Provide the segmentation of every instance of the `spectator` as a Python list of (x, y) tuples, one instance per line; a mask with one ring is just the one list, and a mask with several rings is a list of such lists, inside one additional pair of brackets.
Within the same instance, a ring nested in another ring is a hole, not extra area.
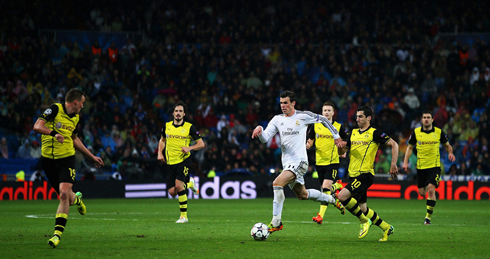
[(9, 151), (7, 141), (8, 140), (4, 137), (2, 137), (0, 141), (0, 158), (9, 159)]
[(416, 111), (420, 106), (420, 102), (417, 96), (415, 95), (414, 90), (413, 88), (409, 88), (408, 91), (407, 95), (404, 98), (405, 102), (409, 107), (411, 110), (412, 111)]
[(39, 159), (41, 156), (41, 150), (40, 145), (38, 141), (33, 141), (31, 146), (30, 153), (31, 157), (37, 159)]
[(19, 158), (26, 159), (30, 159), (32, 158), (31, 153), (30, 144), (28, 139), (25, 139), (24, 142), (24, 144), (18, 149), (16, 157)]

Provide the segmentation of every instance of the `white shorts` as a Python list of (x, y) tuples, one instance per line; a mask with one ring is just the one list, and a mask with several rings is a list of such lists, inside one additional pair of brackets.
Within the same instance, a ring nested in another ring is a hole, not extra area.
[(293, 172), (296, 176), (296, 177), (295, 181), (289, 184), (288, 184), (291, 189), (293, 189), (296, 184), (298, 183), (302, 185), (305, 185), (304, 176), (308, 169), (308, 162), (306, 161), (296, 161), (290, 163), (283, 166), (283, 171), (287, 170)]

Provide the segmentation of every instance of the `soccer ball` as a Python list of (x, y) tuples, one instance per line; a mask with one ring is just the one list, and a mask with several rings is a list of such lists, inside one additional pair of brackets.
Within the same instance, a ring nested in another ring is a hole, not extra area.
[(251, 231), (251, 235), (254, 240), (258, 241), (262, 241), (267, 239), (269, 235), (269, 233), (268, 226), (263, 223), (257, 223), (252, 227)]

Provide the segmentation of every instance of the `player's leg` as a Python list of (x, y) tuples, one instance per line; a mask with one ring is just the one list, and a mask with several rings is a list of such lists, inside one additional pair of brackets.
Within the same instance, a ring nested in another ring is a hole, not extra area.
[[(318, 174), (319, 180), (322, 187), (322, 192), (326, 194), (327, 195), (331, 195), (331, 188), (330, 190), (331, 185), (330, 181), (325, 178), (327, 174), (327, 170), (328, 170), (327, 166), (321, 166), (317, 165), (316, 167)], [(316, 216), (311, 219), (318, 224), (322, 224), (324, 215), (328, 207), (328, 203), (326, 202), (321, 202), (320, 207), (320, 209)]]
[(175, 223), (188, 223), (187, 210), (187, 204), (188, 200), (187, 193), (187, 184), (189, 181), (189, 175), (191, 163), (191, 159), (185, 159), (182, 163), (178, 164), (175, 185), (176, 191), (178, 195), (179, 205), (180, 210), (181, 214), (179, 220)]
[(56, 213), (55, 224), (55, 228), (54, 233), (52, 238), (48, 240), (48, 244), (54, 248), (56, 248), (58, 245), (67, 223), (68, 214), (69, 214), (70, 201), (70, 197), (72, 193), (72, 188), (73, 184), (71, 183), (63, 182), (59, 184), (59, 190), (60, 190), (59, 194), (60, 202)]
[(362, 238), (366, 236), (372, 223), (370, 219), (366, 217), (362, 211), (358, 201), (358, 200), (352, 196), (357, 196), (360, 202), (365, 203), (365, 199), (367, 196), (367, 190), (372, 184), (374, 177), (372, 174), (362, 174), (358, 177), (352, 178), (350, 182), (340, 191), (338, 198), (346, 209), (359, 219), (360, 223), (360, 227), (359, 238)]
[(430, 225), (431, 223), (431, 218), (434, 211), (434, 208), (436, 204), (436, 187), (434, 184), (430, 183), (429, 183), (427, 187), (428, 197), (426, 202), (426, 206), (427, 210), (426, 216), (424, 220), (424, 224), (426, 225)]
[(427, 188), (428, 196), (426, 205), (427, 209), (426, 218), (425, 216), (424, 224), (429, 225), (431, 224), (431, 217), (433, 213), (435, 205), (436, 205), (436, 190), (439, 185), (441, 171), (440, 167), (436, 167), (438, 168), (434, 168), (428, 169), (427, 182)]
[(381, 219), (377, 213), (372, 209), (367, 207), (367, 203), (362, 203), (361, 205), (360, 203), (361, 211), (362, 209), (364, 215), (371, 220), (372, 224), (373, 224), (381, 228), (383, 232), (382, 238), (378, 240), (380, 241), (386, 241), (388, 240), (388, 236), (394, 233), (394, 227)]
[(198, 195), (199, 193), (199, 189), (196, 183), (195, 184), (195, 180), (192, 176), (191, 178), (190, 176), (189, 181), (187, 184), (187, 188), (191, 190), (195, 195)]
[(283, 206), (285, 198), (284, 191), (284, 187), (291, 182), (293, 182), (296, 177), (295, 174), (288, 170), (283, 170), (277, 178), (273, 182), (273, 192), (274, 196), (273, 203), (273, 215), (271, 223), (269, 225), (269, 230), (271, 233), (277, 231), (282, 230), (283, 226), (281, 221), (282, 213)]
[(293, 191), (296, 195), (298, 199), (303, 200), (313, 200), (319, 202), (325, 202), (333, 204), (335, 203), (335, 198), (330, 195), (327, 195), (318, 190), (314, 189), (306, 189), (304, 185), (305, 185), (304, 177), (303, 177), (307, 170), (308, 166), (307, 162), (301, 162), (296, 165), (287, 165), (291, 170), (294, 175), (294, 182), (290, 183), (289, 185)]
[[(324, 184), (323, 190), (325, 191), (325, 189), (330, 190), (332, 194), (336, 193), (337, 189), (338, 190), (340, 191), (343, 187), (341, 183), (342, 182), (338, 182), (339, 179), (338, 174), (339, 164), (330, 164), (329, 169), (326, 173), (325, 178), (327, 180)], [(339, 209), (342, 215), (346, 214), (345, 213), (345, 209), (341, 202), (337, 199), (336, 198), (336, 203), (333, 205), (338, 209)]]
[(436, 203), (435, 190), (437, 188), (439, 181), (439, 176), (440, 170), (438, 171), (431, 169), (417, 169), (418, 182), (418, 186), (419, 194), (423, 197), (428, 196), (426, 202), (426, 215), (424, 219), (424, 225), (431, 225), (431, 217)]
[(187, 194), (184, 181), (178, 180), (180, 179), (176, 179), (175, 184), (175, 191), (177, 192), (178, 196), (180, 212), (180, 217), (178, 221), (175, 222), (177, 223), (186, 223), (188, 222), (187, 213), (187, 200), (188, 202)]

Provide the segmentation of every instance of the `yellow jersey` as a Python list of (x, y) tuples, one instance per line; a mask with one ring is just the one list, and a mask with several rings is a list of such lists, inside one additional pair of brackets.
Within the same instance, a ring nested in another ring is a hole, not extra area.
[(65, 105), (60, 103), (54, 103), (44, 111), (44, 113), (38, 118), (46, 121), (45, 126), (47, 128), (55, 131), (64, 136), (64, 140), (62, 144), (54, 137), (50, 135), (42, 135), (41, 139), (42, 145), (41, 149), (43, 157), (51, 159), (60, 159), (75, 155), (75, 148), (73, 142), (72, 135), (77, 133), (77, 128), (79, 121), (79, 114), (67, 114)]
[(190, 156), (190, 152), (184, 153), (181, 150), (182, 147), (189, 147), (192, 140), (196, 141), (202, 138), (201, 137), (195, 127), (189, 122), (185, 122), (181, 125), (174, 125), (172, 121), (166, 123), (164, 128), (162, 128), (161, 132), (161, 136), (166, 139), (166, 143), (164, 153), (165, 158), (168, 165), (172, 165), (177, 164), (182, 162)]
[(439, 128), (433, 126), (431, 130), (425, 132), (422, 127), (416, 128), (409, 138), (409, 144), (416, 147), (417, 155), (417, 169), (426, 169), (439, 167), (441, 166), (440, 143), (444, 144), (448, 142), (448, 138), (446, 134)]
[[(315, 139), (316, 155), (316, 165), (326, 166), (332, 164), (337, 164), (340, 162), (338, 153), (338, 149), (334, 141), (333, 135), (329, 129), (325, 127), (322, 123), (315, 123), (310, 129), (308, 136), (309, 139)], [(344, 140), (348, 137), (344, 127), (338, 122), (333, 122), (332, 125), (336, 128), (339, 133), (340, 137)]]
[(375, 176), (374, 165), (377, 151), (380, 145), (386, 144), (390, 139), (390, 137), (381, 131), (371, 127), (368, 127), (364, 132), (359, 129), (353, 129), (347, 142), (347, 146), (350, 147), (349, 156), (350, 160), (348, 172), (350, 177), (356, 177), (363, 173), (370, 173)]

